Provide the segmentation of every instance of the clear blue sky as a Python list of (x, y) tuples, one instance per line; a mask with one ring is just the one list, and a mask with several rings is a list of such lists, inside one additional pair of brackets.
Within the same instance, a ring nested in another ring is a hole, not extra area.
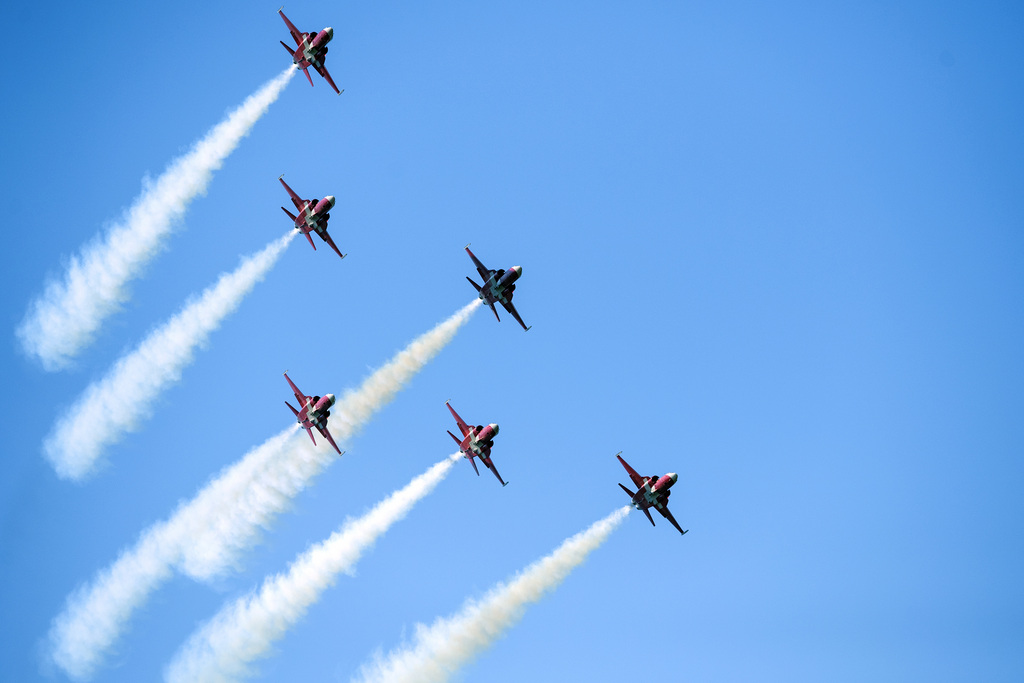
[[(628, 680), (640, 672), (664, 680), (1021, 680), (1024, 676), (1024, 393), (1024, 13), (1016, 3), (474, 3), (295, 3), (284, 9), (302, 30), (335, 27), (328, 65), (344, 95), (296, 77), (218, 174), (118, 313), (70, 371), (48, 374), (18, 352), (13, 331), (46, 278), (111, 220), (177, 155), (288, 63), (277, 6), (101, 3), (20, 3), (7, 9), (8, 64), (3, 76), (3, 181), (8, 242), (3, 252), (4, 391), (0, 471), (0, 671), (6, 680), (62, 679), (44, 665), (44, 636), (68, 595), (218, 471), (291, 422), (284, 369), (308, 392), (341, 392), (472, 297), (466, 242), (489, 267), (524, 266), (516, 302), (531, 332), (482, 311), (275, 525), (237, 573), (210, 586), (176, 577), (139, 613), (97, 681), (154, 680), (198, 622), (452, 450), (446, 398), (470, 421), (502, 425), (493, 456), (509, 487), (462, 464), (329, 593), (261, 666), (264, 681), (345, 680), (377, 649), (396, 646), (414, 623), (445, 615), (625, 502), (617, 450), (644, 474), (680, 473), (672, 508), (688, 536), (634, 514), (566, 583), (466, 672), (466, 681)], [(346, 260), (298, 240), (160, 400), (153, 418), (108, 453), (109, 466), (82, 486), (58, 480), (40, 453), (55, 416), (122, 353), (223, 272), (288, 229), (280, 173), (303, 196), (337, 195), (330, 229)]]

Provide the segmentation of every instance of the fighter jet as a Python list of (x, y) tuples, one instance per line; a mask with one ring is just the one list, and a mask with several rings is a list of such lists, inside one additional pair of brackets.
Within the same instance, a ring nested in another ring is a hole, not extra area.
[(279, 180), (288, 193), (299, 215), (293, 214), (284, 207), (280, 207), (293, 221), (295, 228), (305, 235), (315, 252), (316, 248), (310, 233), (315, 232), (342, 258), (346, 257), (340, 251), (328, 233), (327, 227), (330, 216), (329, 210), (337, 203), (334, 195), (329, 195), (320, 200), (314, 199), (307, 200), (299, 197), (283, 180), (283, 173)]
[(323, 437), (332, 445), (340, 456), (344, 453), (339, 449), (327, 428), (327, 421), (330, 414), (330, 408), (336, 401), (334, 394), (328, 394), (322, 397), (304, 395), (290, 379), (285, 371), (284, 376), (290, 386), (302, 410), (298, 410), (285, 400), (286, 404), (296, 416), (298, 422), (307, 432), (315, 446), (316, 442), (311, 429), (316, 428)]
[(293, 49), (283, 42), (279, 41), (292, 57), (294, 64), (303, 71), (312, 87), (313, 83), (307, 69), (311, 66), (322, 76), (339, 95), (343, 92), (338, 89), (325, 67), (324, 63), (328, 49), (327, 44), (333, 37), (333, 30), (330, 26), (317, 33), (305, 33), (298, 30), (283, 13), (283, 7), (278, 11), (297, 45), (297, 49)]
[(478, 457), (495, 475), (503, 487), (507, 485), (496, 469), (490, 457), (490, 453), (493, 446), (493, 438), (498, 434), (499, 426), (493, 423), (486, 426), (478, 425), (474, 427), (467, 424), (450, 405), (450, 401), (445, 403), (455, 420), (463, 436), (462, 440), (449, 431), (449, 435), (459, 444), (460, 451), (470, 462), (479, 476), (479, 471), (473, 458)]
[(669, 489), (678, 481), (678, 474), (670, 473), (660, 477), (654, 476), (642, 477), (622, 459), (621, 452), (616, 456), (627, 471), (634, 484), (638, 487), (638, 491), (634, 493), (620, 483), (619, 485), (630, 497), (632, 503), (636, 509), (641, 510), (654, 526), (654, 521), (649, 511), (652, 506), (675, 527), (682, 534), (688, 533), (680, 527), (667, 507), (668, 500), (670, 493)]
[(521, 276), (522, 270), (521, 266), (514, 266), (506, 270), (490, 270), (480, 262), (467, 245), (465, 249), (475, 265), (480, 276), (483, 281), (483, 286), (479, 285), (469, 277), (466, 278), (478, 292), (479, 298), (487, 304), (500, 322), (494, 303), (499, 303), (517, 320), (524, 330), (530, 330), (523, 322), (512, 302), (515, 286), (515, 281)]

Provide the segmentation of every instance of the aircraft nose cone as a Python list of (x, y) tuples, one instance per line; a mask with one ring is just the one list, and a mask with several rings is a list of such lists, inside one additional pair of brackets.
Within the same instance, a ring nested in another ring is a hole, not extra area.
[(497, 435), (499, 431), (499, 427), (498, 424), (493, 423), (488, 426), (491, 428), (494, 435)]
[(512, 267), (511, 270), (515, 272), (517, 275), (521, 275), (522, 271), (522, 267), (517, 265)]
[(332, 27), (327, 27), (323, 30), (328, 34), (328, 39), (332, 39), (333, 37), (334, 32)]
[(678, 479), (678, 474), (674, 473), (669, 473), (668, 476), (674, 484)]
[(329, 196), (324, 197), (324, 200), (329, 202), (330, 207), (334, 206), (336, 202), (336, 198), (332, 195), (327, 195)]
[(336, 398), (334, 394), (327, 394), (325, 397), (329, 399), (330, 405), (334, 405), (336, 401)]

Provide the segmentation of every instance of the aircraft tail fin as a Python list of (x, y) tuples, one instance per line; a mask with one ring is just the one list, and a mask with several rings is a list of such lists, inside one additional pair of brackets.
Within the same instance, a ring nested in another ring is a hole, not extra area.
[(293, 222), (297, 220), (297, 216), (293, 214), (284, 207), (280, 207), (286, 214), (287, 215), (293, 220)]
[(652, 516), (651, 515), (649, 509), (645, 508), (641, 511), (643, 511), (653, 526), (656, 526)]
[(283, 41), (279, 41), (282, 46), (286, 49), (289, 54), (289, 55), (294, 57), (295, 50), (294, 50), (285, 43)]
[(305, 232), (304, 234), (312, 247), (315, 252), (316, 250), (316, 246), (309, 232)]
[(466, 278), (470, 283), (476, 290), (479, 293), (481, 290), (481, 286), (479, 285), (473, 280), (467, 276)]
[(296, 417), (298, 417), (299, 413), (289, 402), (285, 401), (286, 404), (291, 410)]
[(626, 494), (632, 499), (636, 494), (636, 493), (631, 491), (626, 487), (620, 483), (619, 485)]
[(311, 87), (314, 85), (311, 77), (309, 73), (308, 72), (308, 68), (304, 68), (303, 71), (310, 83)]
[(447, 431), (447, 432), (460, 447), (461, 449), (461, 440), (449, 431)]
[(480, 475), (479, 470), (474, 459), (472, 455), (468, 455), (465, 457), (467, 457), (474, 469), (474, 470), (479, 477)]

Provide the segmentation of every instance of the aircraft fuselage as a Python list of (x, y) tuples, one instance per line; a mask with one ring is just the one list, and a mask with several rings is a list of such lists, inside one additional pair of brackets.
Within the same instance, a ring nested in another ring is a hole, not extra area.
[(479, 298), (489, 304), (500, 303), (504, 305), (509, 303), (512, 299), (516, 281), (522, 274), (522, 266), (514, 266), (506, 270), (491, 271), (492, 273), (479, 292)]
[(328, 51), (326, 45), (333, 39), (333, 28), (328, 27), (317, 33), (305, 33), (300, 45), (293, 55), (293, 62), (301, 69), (311, 66), (317, 67), (322, 66), (322, 57)]

